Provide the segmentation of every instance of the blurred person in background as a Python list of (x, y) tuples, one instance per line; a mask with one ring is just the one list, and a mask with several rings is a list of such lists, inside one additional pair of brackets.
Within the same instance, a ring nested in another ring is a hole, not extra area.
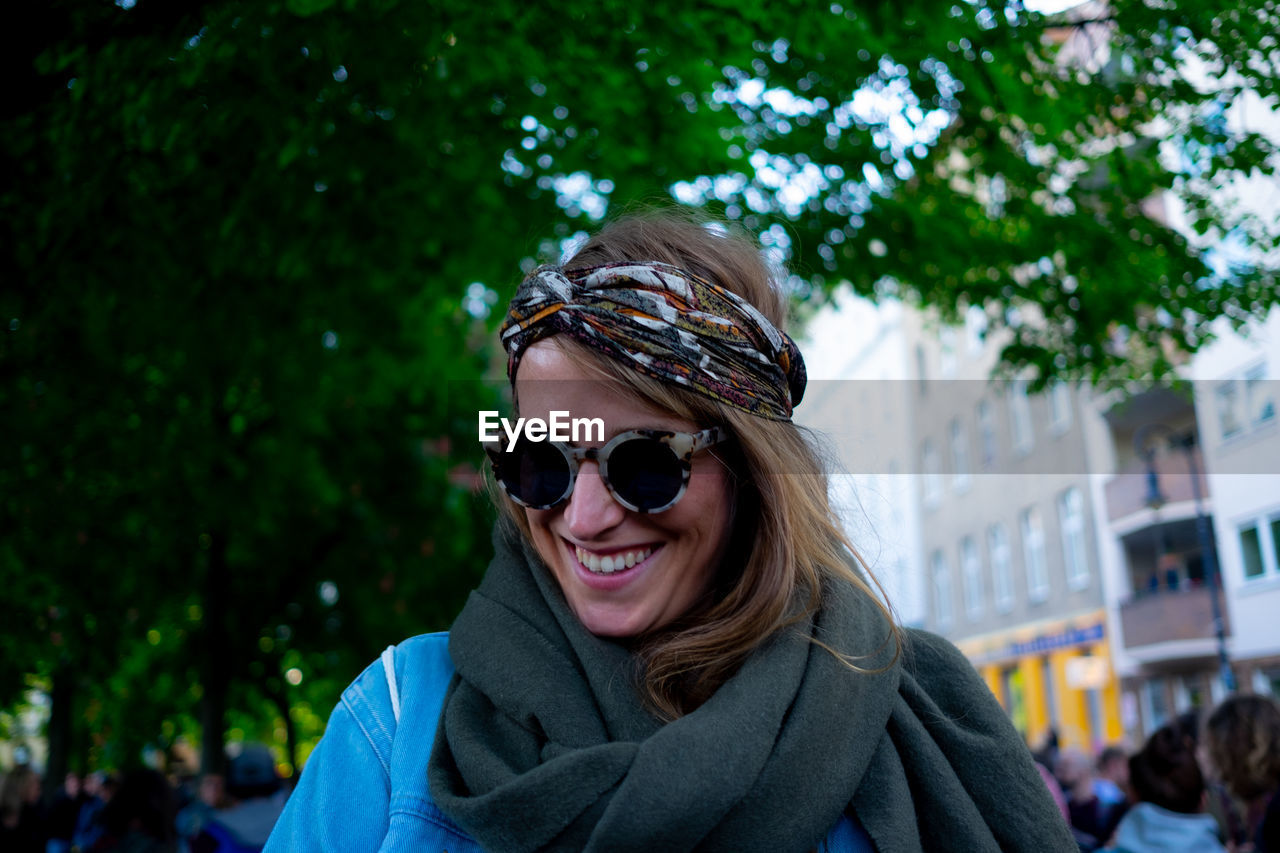
[(194, 797), (178, 812), (177, 824), (180, 836), (189, 840), (199, 835), (218, 810), (226, 806), (225, 779), (221, 774), (207, 773), (200, 776)]
[(1214, 818), (1219, 828), (1219, 839), (1229, 850), (1252, 849), (1246, 818), (1246, 809), (1242, 802), (1228, 790), (1216, 773), (1203, 741), (1203, 712), (1199, 709), (1191, 709), (1180, 714), (1169, 725), (1192, 744), (1206, 783), (1206, 811)]
[(85, 776), (83, 783), (83, 793), (86, 798), (78, 814), (76, 827), (73, 837), (73, 849), (82, 851), (89, 850), (103, 834), (102, 815), (103, 810), (114, 794), (118, 786), (118, 781), (112, 776), (102, 771), (96, 771)]
[(1195, 744), (1175, 727), (1167, 726), (1156, 731), (1140, 751), (1129, 760), (1129, 778), (1137, 803), (1130, 808), (1116, 828), (1114, 847), (1120, 853), (1224, 853), (1225, 849), (1219, 841), (1219, 827), (1213, 817), (1205, 812), (1207, 790), (1203, 774), (1195, 754)]
[(45, 812), (41, 798), (41, 779), (38, 773), (27, 764), (19, 764), (6, 774), (0, 786), (0, 851), (7, 853), (44, 853), (46, 836), (45, 821)]
[(1061, 786), (1051, 771), (1037, 759), (1034, 765), (1050, 793), (1064, 820), (1069, 823), (1070, 816), (1066, 798)]
[(1129, 757), (1123, 747), (1116, 745), (1111, 745), (1104, 748), (1098, 756), (1094, 786), (1095, 792), (1102, 803), (1110, 807), (1117, 807), (1126, 804), (1129, 799)]
[(84, 793), (80, 776), (74, 772), (68, 772), (64, 778), (63, 787), (58, 793), (49, 809), (47, 826), (48, 838), (46, 846), (48, 853), (66, 853), (71, 849), (80, 811), (87, 799)]
[[(274, 757), (265, 744), (251, 743), (242, 746), (229, 762), (225, 785), (225, 805), (208, 815), (203, 827), (190, 841), (191, 853), (255, 853), (262, 850), (284, 807), (284, 800), (281, 781), (276, 771)], [(216, 796), (216, 787), (201, 791), (203, 795)]]
[(1051, 726), (1045, 735), (1039, 747), (1032, 752), (1035, 760), (1051, 771), (1056, 765), (1061, 746), (1057, 729)]
[(101, 815), (102, 833), (89, 849), (95, 853), (177, 853), (180, 849), (175, 823), (177, 801), (175, 793), (163, 774), (153, 769), (140, 769), (127, 772), (121, 780), (118, 789), (103, 808)]
[(1066, 796), (1071, 827), (1081, 850), (1088, 851), (1096, 850), (1108, 841), (1116, 825), (1123, 815), (1125, 803), (1111, 804), (1101, 801), (1096, 788), (1095, 761), (1082, 750), (1076, 747), (1069, 747), (1059, 751), (1053, 771)]
[(1210, 760), (1225, 785), (1246, 806), (1246, 833), (1256, 853), (1280, 853), (1280, 751), (1280, 707), (1273, 698), (1256, 695), (1235, 695), (1222, 702), (1209, 716), (1205, 730), (1205, 743)]

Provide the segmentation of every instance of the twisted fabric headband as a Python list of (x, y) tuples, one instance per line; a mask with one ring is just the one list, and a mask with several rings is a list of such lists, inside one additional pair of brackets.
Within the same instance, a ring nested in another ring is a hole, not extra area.
[(789, 420), (794, 406), (800, 402), (807, 382), (803, 360), (796, 344), (742, 297), (689, 272), (658, 262), (619, 262), (565, 272), (557, 267), (541, 267), (521, 283), (499, 335), (509, 355), (508, 373), (513, 384), (522, 354), (535, 341), (557, 334), (566, 335), (649, 376), (686, 387), (732, 407), (772, 420)]

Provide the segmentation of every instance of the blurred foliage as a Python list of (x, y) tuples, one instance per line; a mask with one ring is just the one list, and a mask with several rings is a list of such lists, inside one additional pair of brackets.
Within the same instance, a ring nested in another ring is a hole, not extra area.
[[(1273, 263), (1208, 268), (1203, 248), (1228, 237), (1244, 249), (1272, 246), (1274, 225), (1221, 204), (1219, 190), (1241, 176), (1274, 174), (1275, 144), (1226, 120), (1231, 105), (1251, 91), (1275, 106), (1275, 2), (1118, 3), (1048, 20), (1012, 2), (858, 4), (736, 3), (323, 0), (113, 3), (53, 0), (28, 6), (29, 25), (10, 29), (0, 141), (7, 167), (0, 179), (0, 403), (7, 413), (1, 446), (0, 705), (16, 703), (28, 675), (52, 682), (64, 753), (90, 743), (104, 761), (127, 762), (143, 742), (207, 730), (211, 758), (229, 726), (307, 749), (342, 686), (389, 641), (447, 625), (487, 562), (489, 514), (469, 490), (473, 417), (494, 395), (477, 377), (492, 375), (488, 307), (509, 294), (522, 268), (547, 259), (606, 210), (673, 196), (739, 221), (796, 270), (796, 294), (818, 296), (841, 279), (868, 295), (898, 294), (956, 317), (970, 305), (1012, 333), (1007, 366), (1096, 380), (1162, 372), (1206, 340), (1215, 317), (1240, 323), (1277, 302)], [(1143, 205), (1166, 190), (1184, 199), (1198, 244), (1145, 214)]]

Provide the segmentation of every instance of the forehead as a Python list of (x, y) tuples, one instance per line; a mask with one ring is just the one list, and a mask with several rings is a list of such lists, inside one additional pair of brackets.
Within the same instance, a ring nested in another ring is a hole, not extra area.
[(515, 390), (520, 417), (545, 417), (552, 411), (568, 411), (571, 418), (601, 418), (604, 422), (607, 435), (638, 428), (693, 431), (694, 425), (689, 421), (656, 407), (623, 384), (603, 377), (583, 365), (581, 359), (557, 346), (553, 340), (545, 340), (532, 345), (522, 357), (516, 376)]

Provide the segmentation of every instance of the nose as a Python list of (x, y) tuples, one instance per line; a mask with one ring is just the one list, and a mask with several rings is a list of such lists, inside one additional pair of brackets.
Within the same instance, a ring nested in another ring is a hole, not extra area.
[(569, 533), (579, 541), (588, 541), (596, 538), (621, 523), (625, 519), (626, 511), (611, 495), (599, 474), (598, 466), (593, 462), (584, 462), (581, 467), (575, 480), (573, 491), (564, 509), (564, 517)]

